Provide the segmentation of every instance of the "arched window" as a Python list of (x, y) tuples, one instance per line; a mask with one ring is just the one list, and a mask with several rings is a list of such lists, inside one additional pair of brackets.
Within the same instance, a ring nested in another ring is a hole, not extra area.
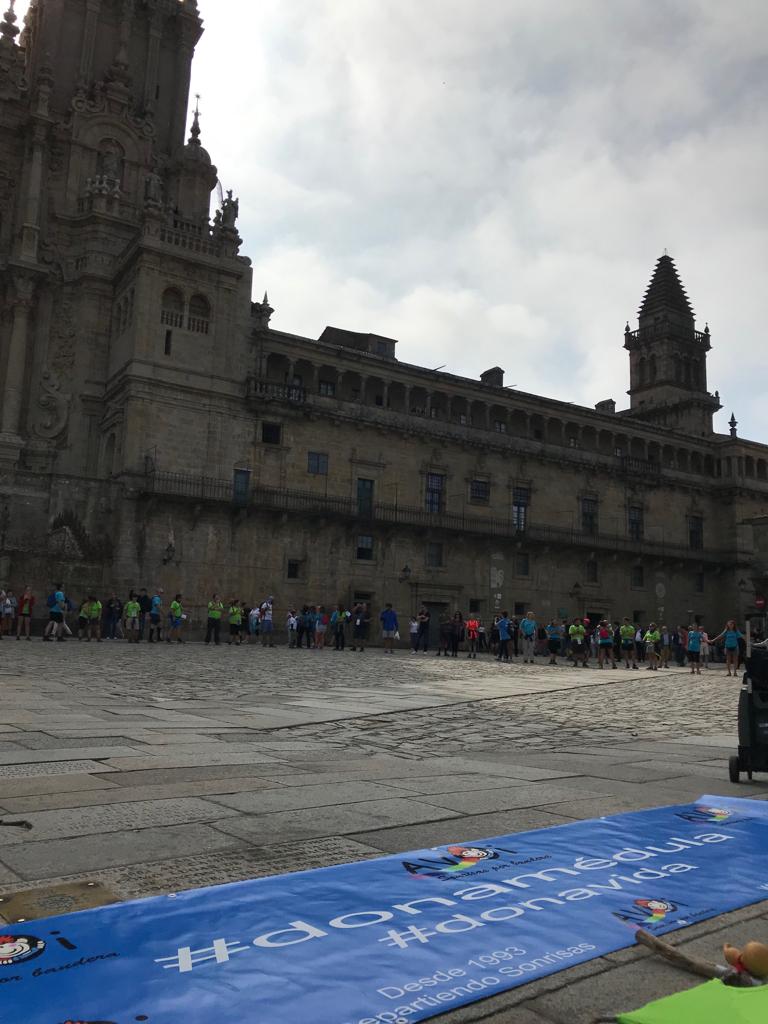
[(656, 359), (655, 355), (652, 355), (649, 360), (649, 371), (650, 383), (655, 383), (657, 374), (657, 370)]
[(184, 299), (180, 292), (174, 288), (169, 288), (163, 293), (161, 315), (161, 323), (171, 327), (183, 327), (184, 313)]
[(211, 314), (210, 305), (207, 299), (200, 294), (196, 294), (191, 298), (189, 306), (188, 326), (188, 330), (200, 333), (208, 334), (209, 330)]

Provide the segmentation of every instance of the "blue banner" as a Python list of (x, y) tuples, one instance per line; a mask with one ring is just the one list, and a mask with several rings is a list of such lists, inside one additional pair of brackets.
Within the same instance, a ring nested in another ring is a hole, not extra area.
[(118, 905), (0, 928), (0, 1020), (12, 1024), (238, 1024), (247, 1020), (289, 1024), (410, 1024), (632, 944), (637, 926), (659, 934), (768, 898), (768, 803), (705, 796), (696, 804), (667, 807), (418, 851), (353, 864), (269, 877)]

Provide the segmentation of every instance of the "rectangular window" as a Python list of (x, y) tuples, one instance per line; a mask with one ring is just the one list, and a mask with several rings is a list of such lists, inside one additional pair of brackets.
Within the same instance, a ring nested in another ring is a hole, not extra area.
[(287, 563), (287, 579), (299, 579), (301, 574), (301, 562), (298, 560), (293, 560), (289, 559)]
[(695, 579), (695, 592), (700, 594), (704, 592), (704, 573), (701, 572), (696, 574)]
[(356, 557), (360, 560), (373, 560), (373, 555), (374, 542), (372, 535), (359, 535), (357, 538)]
[(429, 542), (427, 546), (427, 551), (426, 562), (428, 567), (434, 568), (443, 566), (443, 543)]
[(598, 534), (598, 499), (590, 497), (583, 497), (581, 500), (581, 523), (582, 531), (588, 534)]
[(172, 330), (168, 329), (165, 333), (165, 338), (164, 353), (166, 356), (170, 356), (172, 351)]
[(630, 506), (628, 509), (628, 532), (629, 538), (635, 541), (642, 541), (644, 534), (644, 509), (640, 506)]
[(493, 428), (495, 432), (502, 433), (507, 433), (507, 425), (505, 421), (501, 420), (493, 420)]
[(527, 610), (525, 604), (521, 602), (514, 602), (514, 608), (513, 613), (515, 617), (520, 617), (525, 615)]
[(530, 575), (530, 558), (528, 553), (522, 553), (520, 552), (515, 555), (515, 571), (516, 575), (526, 577)]
[(315, 475), (328, 475), (328, 456), (326, 453), (312, 452), (308, 452), (307, 459), (307, 473)]
[(472, 480), (470, 483), (470, 492), (469, 496), (470, 502), (477, 504), (488, 504), (490, 499), (490, 491), (491, 489), (489, 481), (479, 480)]
[(469, 601), (469, 613), (480, 613), (481, 609), (481, 599), (471, 598)]
[(704, 545), (703, 530), (703, 516), (688, 516), (688, 528), (689, 546), (691, 550), (703, 550)]
[(461, 413), (458, 417), (458, 422), (462, 425), (467, 425), (468, 421), (468, 418), (466, 414)]
[(358, 478), (357, 483), (357, 494), (358, 516), (365, 518), (371, 518), (373, 514), (374, 481), (370, 479)]
[(614, 453), (616, 457), (620, 457), (620, 458), (624, 456), (624, 451), (622, 447), (618, 446), (616, 446), (614, 450)]
[(638, 589), (644, 587), (644, 570), (643, 566), (634, 566), (631, 570), (631, 587)]
[(327, 397), (335, 397), (336, 389), (335, 382), (330, 381), (319, 380), (319, 395)]
[(425, 508), (428, 513), (441, 513), (443, 510), (443, 500), (445, 476), (441, 474), (428, 473), (426, 479)]
[(249, 500), (251, 472), (246, 469), (235, 469), (233, 472), (233, 504), (237, 505), (241, 507), (247, 506)]
[(264, 422), (262, 424), (262, 442), (268, 444), (274, 444), (279, 445), (281, 442), (281, 437), (282, 429), (280, 424)]
[(586, 583), (598, 583), (598, 564), (596, 560), (590, 559), (586, 564)]
[(512, 498), (512, 525), (515, 530), (522, 531), (526, 530), (527, 520), (527, 511), (530, 501), (530, 489), (526, 487), (514, 487)]

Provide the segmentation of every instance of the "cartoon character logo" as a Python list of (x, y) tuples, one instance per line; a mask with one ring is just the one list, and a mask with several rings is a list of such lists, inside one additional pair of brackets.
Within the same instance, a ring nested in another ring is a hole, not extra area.
[(696, 805), (692, 811), (678, 812), (678, 817), (696, 823), (714, 823), (721, 824), (729, 820), (732, 816), (733, 812), (724, 808), (710, 807), (703, 805)]
[[(499, 851), (485, 847), (454, 844), (446, 846), (446, 855), (436, 854), (434, 858), (421, 858), (416, 861), (403, 861), (403, 865), (410, 874), (417, 878), (425, 878), (429, 877), (445, 879), (452, 874), (472, 868), (484, 861), (499, 859)], [(503, 850), (502, 852), (513, 854), (515, 850)]]
[(46, 946), (44, 941), (28, 935), (6, 935), (0, 935), (0, 966), (16, 965), (35, 958), (43, 953)]
[(634, 901), (634, 905), (638, 907), (643, 911), (647, 911), (650, 914), (644, 919), (648, 923), (654, 924), (664, 921), (667, 914), (674, 913), (677, 909), (677, 905), (669, 901), (656, 899), (638, 899)]

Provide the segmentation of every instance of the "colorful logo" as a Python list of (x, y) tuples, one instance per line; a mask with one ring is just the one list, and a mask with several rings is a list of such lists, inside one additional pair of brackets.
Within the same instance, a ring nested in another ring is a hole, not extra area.
[[(484, 847), (464, 845), (450, 845), (445, 848), (447, 855), (438, 854), (433, 858), (420, 858), (414, 861), (403, 861), (404, 868), (413, 876), (419, 878), (435, 877), (440, 878), (446, 878), (455, 873), (476, 867), (484, 861), (499, 859), (499, 854), (496, 850)], [(513, 854), (515, 850), (504, 850), (503, 852)]]
[(703, 805), (696, 805), (692, 811), (677, 812), (677, 816), (683, 819), (696, 823), (712, 823), (721, 824), (729, 820), (733, 816), (733, 811), (723, 808), (710, 807)]
[(644, 912), (648, 912), (649, 916), (644, 919), (646, 923), (654, 924), (664, 921), (666, 915), (677, 911), (677, 905), (669, 901), (654, 899), (638, 899), (634, 901), (634, 905), (638, 907)]
[(42, 954), (46, 946), (44, 941), (28, 935), (6, 935), (0, 935), (0, 966), (15, 965), (33, 959)]

